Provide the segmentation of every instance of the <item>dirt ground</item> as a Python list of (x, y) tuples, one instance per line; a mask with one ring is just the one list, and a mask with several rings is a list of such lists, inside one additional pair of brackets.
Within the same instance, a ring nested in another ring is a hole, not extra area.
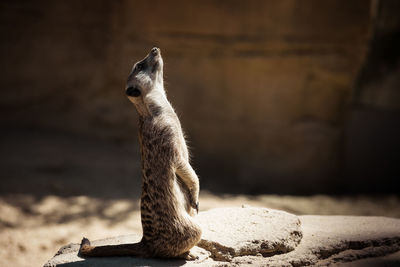
[[(83, 236), (96, 239), (141, 232), (139, 206), (140, 179), (133, 178), (136, 174), (140, 174), (137, 147), (120, 140), (113, 142), (61, 133), (21, 130), (1, 133), (1, 147), (3, 154), (1, 169), (2, 175), (0, 182), (0, 266), (41, 266), (56, 253), (60, 247), (72, 242), (78, 243)], [(217, 194), (203, 189), (200, 196), (200, 211), (218, 207), (249, 205), (284, 210), (295, 214), (344, 215), (369, 215), (395, 217), (400, 218), (400, 197), (395, 195), (377, 196), (328, 196), (324, 195), (300, 196), (256, 195), (258, 196)]]

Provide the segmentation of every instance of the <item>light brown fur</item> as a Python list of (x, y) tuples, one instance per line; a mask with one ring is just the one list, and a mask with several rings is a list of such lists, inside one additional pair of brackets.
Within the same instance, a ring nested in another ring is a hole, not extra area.
[(201, 237), (201, 227), (192, 219), (198, 209), (199, 179), (189, 163), (189, 154), (179, 120), (172, 107), (166, 97), (163, 82), (163, 62), (159, 48), (153, 48), (145, 58), (135, 64), (128, 78), (126, 93), (129, 99), (135, 106), (139, 114), (139, 138), (141, 150), (143, 179), (142, 183), (141, 208), (141, 219), (143, 231), (143, 237), (139, 243), (110, 246), (91, 246), (89, 240), (83, 238), (79, 254), (83, 256), (129, 256), (152, 257), (182, 257), (188, 259), (194, 259), (193, 255), (189, 254), (189, 250), (198, 243)]

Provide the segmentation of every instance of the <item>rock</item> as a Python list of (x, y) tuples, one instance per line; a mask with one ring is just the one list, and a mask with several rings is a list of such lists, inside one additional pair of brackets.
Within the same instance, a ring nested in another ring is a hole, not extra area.
[[(210, 253), (198, 247), (194, 247), (191, 251), (200, 257), (196, 261), (184, 263), (186, 262), (184, 260), (174, 259), (148, 259), (133, 257), (119, 257), (97, 258), (82, 258), (77, 255), (79, 250), (80, 245), (77, 243), (73, 243), (60, 248), (53, 258), (46, 263), (43, 267), (68, 266), (96, 266), (101, 267), (116, 266), (120, 267), (127, 266), (164, 266), (194, 264), (206, 263), (212, 261), (209, 257)], [(139, 242), (141, 237), (138, 235), (129, 235), (125, 236), (115, 237), (92, 241), (92, 245), (108, 245)]]
[[(203, 228), (203, 238), (198, 247), (193, 247), (193, 252), (201, 256), (199, 260), (187, 262), (182, 260), (170, 259), (145, 259), (130, 257), (96, 258), (83, 259), (77, 256), (79, 244), (71, 244), (60, 249), (54, 257), (44, 266), (160, 266), (183, 265), (226, 266), (228, 261), (233, 265), (284, 266), (301, 266), (314, 265), (321, 266), (343, 264), (347, 266), (364, 266), (370, 264), (376, 266), (391, 263), (387, 266), (400, 266), (400, 219), (379, 217), (331, 216), (295, 216), (285, 212), (269, 209), (249, 208), (223, 208), (202, 212), (197, 217)], [(137, 242), (141, 237), (137, 235), (126, 236), (94, 241), (95, 245)], [(303, 237), (300, 243), (301, 233)]]
[[(192, 251), (200, 256), (199, 260), (186, 263), (191, 265), (201, 263), (212, 262), (215, 260), (227, 262), (238, 256), (259, 255), (260, 257), (283, 253), (293, 250), (300, 241), (302, 236), (300, 226), (300, 220), (294, 215), (281, 211), (263, 208), (241, 207), (243, 208), (219, 208), (200, 213), (197, 218), (203, 229), (202, 239), (198, 246), (193, 248)], [(137, 265), (170, 265), (172, 260), (141, 259), (132, 257), (110, 258), (104, 259), (94, 258), (84, 259), (77, 256), (79, 248), (79, 244), (71, 244), (62, 248), (58, 251), (53, 259), (48, 262), (45, 266), (56, 266), (67, 263), (79, 266), (89, 264), (98, 266), (105, 265), (126, 266)], [(93, 241), (93, 245), (116, 244), (138, 242), (141, 236), (133, 235), (125, 236)]]
[[(232, 262), (239, 265), (248, 263), (261, 264), (264, 266), (304, 266), (311, 265), (324, 266), (335, 264), (353, 262), (356, 267), (358, 260), (368, 258), (376, 257), (373, 262), (377, 266), (382, 266), (387, 260), (384, 256), (396, 252), (400, 250), (400, 219), (386, 218), (382, 217), (342, 216), (299, 216), (302, 223), (303, 237), (301, 242), (294, 251), (288, 253), (266, 258), (254, 257), (238, 257), (233, 259)], [(400, 262), (400, 258), (398, 254), (390, 260)], [(359, 266), (367, 266), (369, 265), (357, 265)]]
[(390, 267), (396, 267), (400, 266), (400, 251), (392, 254), (386, 255), (380, 257), (368, 258), (363, 259), (352, 262), (347, 262), (340, 265), (343, 267), (366, 267), (364, 266), (373, 267), (383, 267), (381, 266)]
[(281, 211), (263, 208), (255, 208), (245, 207), (241, 208), (219, 208), (200, 213), (197, 218), (203, 228), (202, 241), (197, 245), (211, 252), (211, 256), (214, 260), (231, 261), (232, 257), (260, 254), (264, 256), (269, 256), (277, 254), (285, 253), (294, 249), (300, 241), (302, 237), (300, 226), (300, 221), (297, 216)]

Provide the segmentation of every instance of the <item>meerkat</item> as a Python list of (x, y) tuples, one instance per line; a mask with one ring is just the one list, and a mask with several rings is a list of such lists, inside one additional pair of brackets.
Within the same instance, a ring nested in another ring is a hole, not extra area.
[(135, 106), (139, 116), (139, 141), (141, 149), (142, 175), (142, 190), (140, 204), (141, 218), (143, 237), (139, 243), (103, 246), (91, 246), (89, 239), (83, 238), (78, 254), (84, 257), (123, 256), (180, 258), (191, 260), (198, 258), (190, 253), (190, 249), (201, 240), (201, 228), (193, 218), (198, 211), (199, 180), (189, 161), (189, 154), (180, 122), (173, 108), (167, 99), (163, 81), (163, 61), (160, 49), (155, 46), (145, 58), (134, 65), (128, 78), (125, 91), (128, 98)]

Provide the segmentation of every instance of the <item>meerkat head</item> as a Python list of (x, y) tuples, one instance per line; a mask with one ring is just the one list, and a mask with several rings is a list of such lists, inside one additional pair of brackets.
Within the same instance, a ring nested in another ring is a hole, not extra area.
[(149, 105), (158, 97), (161, 95), (165, 96), (165, 93), (163, 83), (163, 58), (162, 60), (160, 49), (154, 46), (146, 57), (139, 62), (135, 63), (128, 78), (125, 92), (129, 99), (136, 107), (138, 112), (141, 114), (149, 112)]

